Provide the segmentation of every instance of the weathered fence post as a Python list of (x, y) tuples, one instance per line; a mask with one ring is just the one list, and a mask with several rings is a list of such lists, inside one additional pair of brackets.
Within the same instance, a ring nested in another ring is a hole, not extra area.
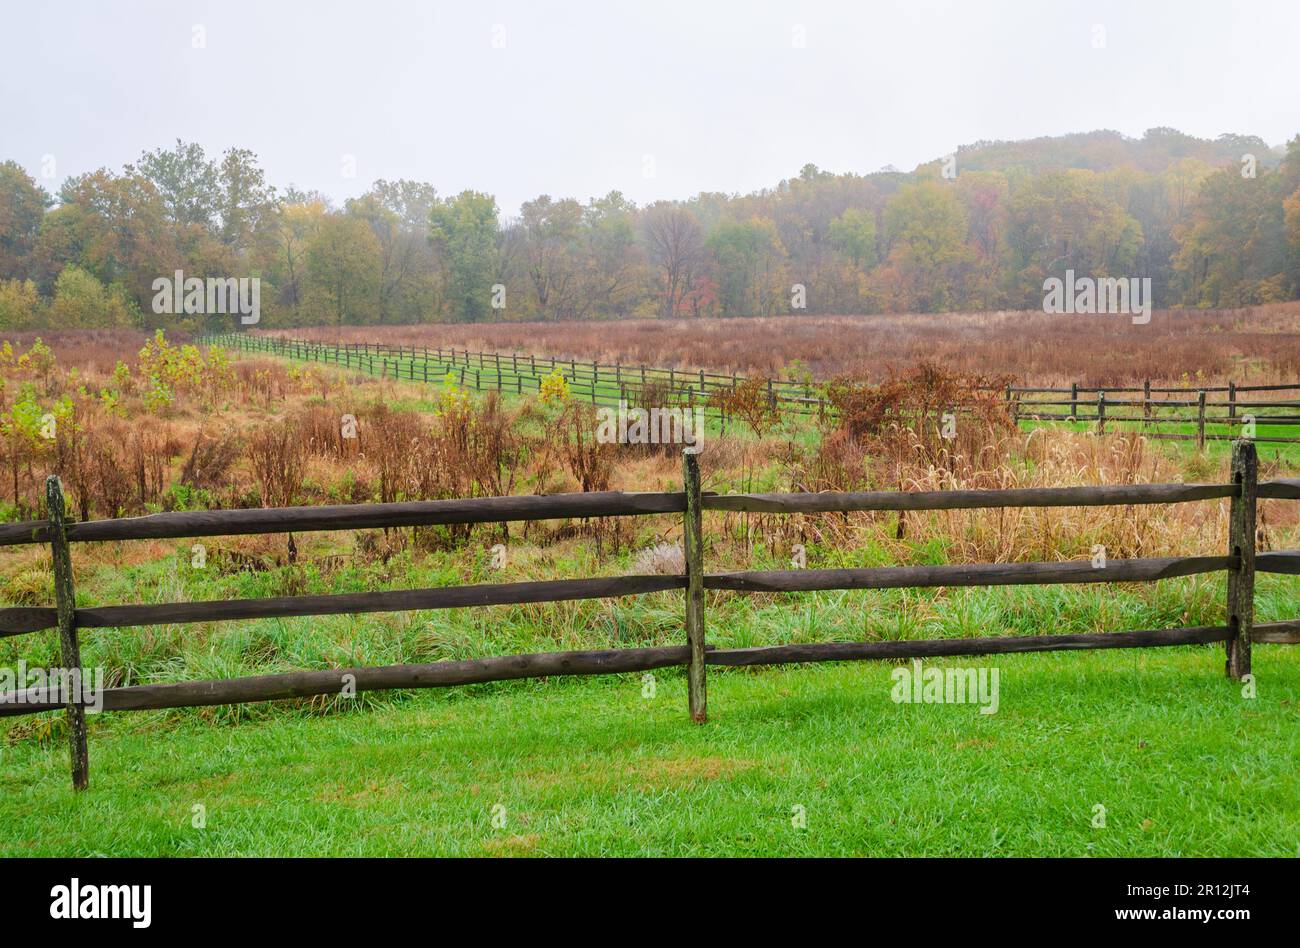
[(1197, 442), (1198, 450), (1204, 451), (1206, 438), (1205, 432), (1206, 416), (1205, 412), (1206, 406), (1206, 394), (1204, 390), (1198, 391), (1198, 412), (1197, 435)]
[(1144, 425), (1150, 423), (1151, 417), (1151, 381), (1148, 377), (1144, 382), (1143, 409), (1143, 417)]
[(705, 663), (702, 516), (700, 477), (697, 454), (683, 452), (683, 471), (686, 508), (684, 519), (683, 543), (687, 582), (685, 601), (686, 611), (685, 624), (690, 656), (688, 668), (688, 687), (690, 715), (695, 722), (702, 723), (706, 720), (706, 668)]
[(1240, 491), (1231, 498), (1229, 556), (1239, 557), (1239, 566), (1228, 571), (1227, 617), (1230, 636), (1226, 643), (1226, 675), (1239, 680), (1251, 673), (1251, 639), (1253, 628), (1253, 600), (1255, 569), (1256, 503), (1258, 464), (1256, 448), (1252, 440), (1240, 439), (1233, 442), (1231, 465), (1232, 484), (1240, 486)]
[(1070, 410), (1071, 420), (1077, 420), (1078, 416), (1078, 382), (1071, 382), (1071, 406)]
[(1237, 401), (1236, 385), (1234, 381), (1229, 381), (1228, 386), (1228, 399), (1229, 403), (1228, 410), (1228, 417), (1231, 419), (1236, 417), (1236, 399)]
[(1106, 393), (1102, 391), (1098, 393), (1097, 412), (1097, 435), (1104, 435), (1105, 431), (1106, 401)]
[(72, 781), (75, 789), (82, 790), (88, 786), (88, 765), (87, 732), (84, 708), (79, 702), (83, 695), (74, 693), (82, 689), (82, 673), (75, 619), (75, 601), (70, 550), (65, 530), (66, 521), (64, 497), (59, 477), (52, 475), (47, 478), (47, 504), (62, 667), (65, 673), (64, 679), (69, 685), (66, 706), (70, 748)]

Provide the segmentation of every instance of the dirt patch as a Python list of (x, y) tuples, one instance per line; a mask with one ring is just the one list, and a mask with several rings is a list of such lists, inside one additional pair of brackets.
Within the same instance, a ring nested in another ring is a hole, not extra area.
[(315, 799), (321, 802), (330, 803), (366, 804), (374, 800), (390, 798), (404, 789), (391, 782), (383, 782), (376, 780), (371, 780), (359, 786), (342, 781), (323, 788), (315, 795)]
[(709, 756), (686, 758), (645, 758), (625, 764), (612, 762), (587, 762), (560, 770), (533, 771), (521, 776), (531, 785), (540, 788), (548, 788), (576, 782), (588, 786), (604, 788), (639, 787), (647, 789), (685, 786), (732, 776), (753, 769), (759, 765), (758, 761)]
[(541, 838), (538, 834), (527, 834), (525, 835), (515, 835), (487, 840), (482, 847), (482, 852), (487, 855), (518, 855), (533, 852)]

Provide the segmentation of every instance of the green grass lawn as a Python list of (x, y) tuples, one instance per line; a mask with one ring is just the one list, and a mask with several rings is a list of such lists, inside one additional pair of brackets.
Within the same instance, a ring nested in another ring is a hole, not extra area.
[[(433, 692), (329, 716), (290, 716), (221, 727), (192, 716), (165, 730), (149, 715), (91, 719), (91, 789), (71, 792), (64, 742), (23, 742), (0, 751), (0, 855), (828, 855), (1289, 856), (1300, 848), (1300, 785), (1296, 773), (1300, 696), (1300, 649), (1256, 646), (1258, 696), (1250, 701), (1222, 675), (1221, 648), (1023, 655), (947, 661), (1000, 669), (1000, 710), (985, 716), (974, 705), (896, 704), (891, 701), (891, 664), (873, 663), (710, 673), (710, 722), (689, 723), (681, 672), (658, 672), (653, 698), (640, 675), (506, 684)], [(1098, 804), (1105, 808), (1105, 827), (1093, 827)], [(200, 805), (207, 825), (192, 826)], [(807, 826), (794, 826), (800, 807)]]
[[(1206, 460), (1215, 461), (1231, 455), (1232, 441), (1217, 436), (1237, 436), (1241, 429), (1223, 424), (1207, 424), (1206, 433), (1217, 437), (1207, 439), (1203, 453), (1198, 449), (1195, 439), (1197, 428), (1195, 420), (1176, 420), (1166, 416), (1157, 424), (1147, 427), (1139, 422), (1108, 422), (1105, 430), (1110, 433), (1158, 433), (1184, 435), (1184, 439), (1156, 439), (1166, 452), (1187, 461), (1202, 455)], [(1300, 438), (1300, 424), (1267, 424), (1259, 423), (1256, 429), (1256, 448), (1261, 461), (1266, 464), (1275, 463), (1289, 470), (1300, 464), (1300, 443), (1280, 443), (1257, 439), (1278, 438)], [(1083, 432), (1096, 431), (1096, 422), (1036, 421), (1021, 419), (1020, 426), (1024, 431), (1038, 427), (1064, 427), (1070, 430)]]

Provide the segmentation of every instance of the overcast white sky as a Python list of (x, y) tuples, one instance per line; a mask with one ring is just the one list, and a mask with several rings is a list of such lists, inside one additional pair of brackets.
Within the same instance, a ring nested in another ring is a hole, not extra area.
[[(213, 155), (234, 144), (257, 152), (273, 184), (319, 189), (340, 202), (382, 177), (428, 180), (444, 195), (470, 188), (492, 192), (507, 215), (540, 193), (584, 199), (617, 188), (639, 203), (709, 191), (745, 192), (773, 185), (810, 161), (830, 171), (870, 172), (888, 163), (906, 170), (979, 139), (1012, 139), (1109, 127), (1132, 136), (1162, 124), (1208, 138), (1223, 132), (1258, 134), (1274, 146), (1300, 132), (1300, 87), (1295, 58), (1300, 2), (1179, 0), (947, 2), (615, 2), (219, 2), (41, 2), (6, 5), (0, 17), (0, 159), (15, 158), (52, 191), (65, 176), (122, 164), (178, 138), (198, 142)], [(54, 177), (42, 179), (44, 156), (54, 157)], [(355, 177), (345, 175), (347, 155), (355, 159)], [(1104, 48), (1094, 48), (1097, 27), (1104, 29)]]

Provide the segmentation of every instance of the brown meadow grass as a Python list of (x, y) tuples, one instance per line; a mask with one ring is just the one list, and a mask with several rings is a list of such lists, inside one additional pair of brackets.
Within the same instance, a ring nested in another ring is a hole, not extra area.
[[(680, 490), (681, 460), (676, 452), (595, 443), (593, 409), (582, 402), (545, 406), (537, 400), (454, 395), (433, 387), (260, 358), (237, 358), (215, 397), (209, 385), (198, 385), (158, 412), (145, 409), (142, 392), (124, 393), (115, 412), (83, 398), (76, 439), (64, 435), (19, 464), (24, 502), (9, 515), (39, 516), (44, 473), (62, 473), (78, 518), (137, 514), (178, 505), (217, 507), (366, 502), (591, 490)], [(751, 419), (708, 441), (700, 459), (707, 490), (930, 490), (1225, 480), (1226, 461), (1173, 453), (1137, 434), (1096, 435), (1053, 427), (1024, 432), (1007, 419), (1005, 403), (981, 390), (987, 375), (958, 375), (930, 362), (873, 385), (847, 375), (834, 386), (843, 419), (809, 435), (806, 419), (768, 418), (757, 395)], [(1110, 557), (1211, 554), (1223, 549), (1227, 504), (1191, 505), (777, 516), (714, 515), (720, 523), (709, 558), (719, 568), (743, 568), (759, 543), (772, 552), (815, 541), (839, 550), (883, 550), (888, 562), (910, 563), (938, 545), (952, 561), (997, 562), (1085, 558), (1100, 544)], [(455, 550), (485, 544), (522, 541), (535, 552), (540, 579), (562, 550), (593, 541), (598, 555), (680, 542), (680, 520), (669, 517), (357, 533), (349, 537), (297, 537), (300, 549), (327, 564), (341, 555), (383, 562), (401, 550)], [(221, 539), (211, 554), (222, 570), (262, 569), (295, 561), (282, 536)], [(10, 601), (19, 602), (48, 579), (48, 554), (34, 547), (0, 551)], [(111, 372), (60, 358), (46, 393), (50, 398), (111, 384)], [(1263, 503), (1261, 548), (1284, 546), (1296, 527), (1295, 505)], [(952, 440), (939, 436), (940, 409), (956, 405), (967, 408)], [(90, 570), (123, 554), (107, 546), (89, 548), (80, 561)], [(356, 419), (356, 439), (343, 438), (339, 423), (348, 414)], [(132, 547), (131, 557), (160, 552), (152, 545)], [(75, 342), (61, 352), (89, 352)], [(1279, 473), (1266, 464), (1260, 477)]]
[(272, 334), (324, 342), (381, 343), (532, 354), (581, 360), (786, 377), (806, 372), (818, 379), (852, 376), (876, 382), (929, 361), (958, 374), (1009, 374), (1022, 385), (1129, 385), (1147, 378), (1170, 385), (1232, 380), (1257, 384), (1300, 381), (1300, 301), (1229, 310), (1156, 310), (1147, 325), (1135, 325), (1127, 315), (1050, 315), (1034, 311), (856, 316), (799, 316), (697, 320), (686, 319), (603, 322), (440, 324), (405, 326), (325, 327), (272, 330)]

